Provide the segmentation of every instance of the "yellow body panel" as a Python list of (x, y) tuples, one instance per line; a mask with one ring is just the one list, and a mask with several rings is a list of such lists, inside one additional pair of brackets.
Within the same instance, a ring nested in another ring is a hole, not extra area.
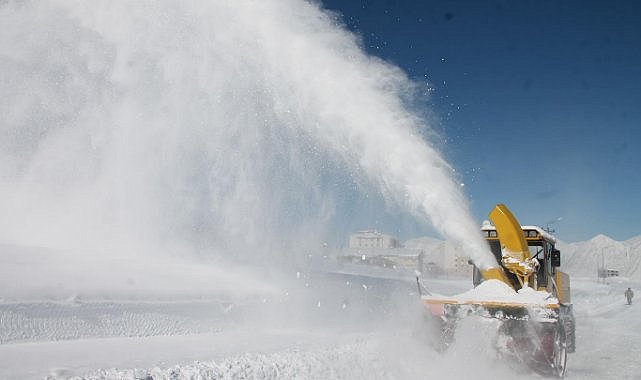
[[(534, 270), (532, 265), (527, 242), (520, 224), (507, 207), (503, 204), (499, 204), (490, 212), (489, 217), (494, 224), (498, 235), (501, 246), (502, 258), (502, 266), (511, 273), (515, 274), (521, 286), (532, 286), (530, 276)], [(504, 277), (503, 282), (511, 286), (513, 285)]]
[(495, 268), (491, 268), (484, 270), (480, 271), (482, 275), (485, 280), (489, 280), (494, 279), (499, 280), (511, 286), (509, 281), (506, 277), (504, 272), (502, 268), (496, 267)]
[(529, 250), (521, 226), (514, 216), (506, 206), (502, 204), (499, 204), (490, 212), (489, 217), (496, 227), (497, 232), (500, 240), (502, 250), (519, 261), (523, 261), (529, 257)]
[(570, 278), (568, 274), (561, 271), (557, 269), (554, 280), (557, 288), (557, 293), (556, 295), (560, 303), (566, 303), (566, 304), (571, 302), (570, 291)]

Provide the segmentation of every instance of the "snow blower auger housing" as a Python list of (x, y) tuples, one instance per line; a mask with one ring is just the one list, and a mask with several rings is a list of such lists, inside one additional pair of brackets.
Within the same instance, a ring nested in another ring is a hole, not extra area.
[(499, 321), (499, 331), (496, 348), (502, 356), (514, 358), (543, 375), (561, 377), (565, 375), (567, 354), (575, 349), (574, 318), (570, 301), (570, 284), (568, 275), (560, 271), (560, 252), (554, 246), (557, 240), (548, 232), (536, 226), (521, 226), (506, 206), (500, 203), (490, 212), (489, 217), (493, 224), (486, 221), (480, 229), (497, 261), (497, 266), (490, 268), (479, 268), (473, 265), (473, 277), (474, 289), (462, 294), (449, 297), (432, 294), (420, 283), (421, 297), (429, 313), (438, 324), (440, 336), (440, 348), (445, 349), (452, 342), (457, 321), (470, 314), (493, 318)]

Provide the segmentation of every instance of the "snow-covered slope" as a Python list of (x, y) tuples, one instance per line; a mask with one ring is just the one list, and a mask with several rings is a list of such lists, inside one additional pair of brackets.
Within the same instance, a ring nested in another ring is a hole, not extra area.
[(620, 276), (637, 279), (641, 279), (641, 235), (625, 241), (616, 241), (604, 235), (598, 235), (587, 241), (566, 244), (561, 241), (558, 246), (562, 253), (562, 263), (565, 271), (576, 277), (596, 277), (598, 268), (619, 270)]

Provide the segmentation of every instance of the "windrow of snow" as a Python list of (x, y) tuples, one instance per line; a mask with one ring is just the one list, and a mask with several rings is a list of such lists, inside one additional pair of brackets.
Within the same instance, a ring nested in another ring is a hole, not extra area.
[[(249, 353), (230, 357), (217, 361), (198, 361), (189, 364), (177, 365), (167, 368), (156, 367), (148, 369), (135, 368), (127, 369), (112, 368), (108, 369), (102, 369), (78, 378), (86, 380), (121, 379), (280, 379), (292, 378), (301, 379), (364, 378), (393, 378), (387, 372), (384, 361), (377, 358), (376, 347), (366, 342), (361, 342), (332, 348), (308, 351), (295, 349), (272, 353)], [(46, 379), (56, 379), (55, 374)]]

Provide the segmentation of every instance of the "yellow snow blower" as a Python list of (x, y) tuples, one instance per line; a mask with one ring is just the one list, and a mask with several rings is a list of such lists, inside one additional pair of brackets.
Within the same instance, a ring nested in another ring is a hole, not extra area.
[(445, 349), (453, 341), (456, 324), (461, 318), (472, 314), (499, 320), (499, 334), (502, 344), (496, 347), (502, 355), (506, 354), (517, 359), (543, 375), (563, 377), (566, 370), (567, 352), (574, 352), (574, 318), (570, 301), (570, 289), (569, 276), (560, 271), (560, 251), (555, 248), (556, 239), (546, 230), (533, 226), (521, 226), (506, 206), (500, 203), (488, 214), (492, 224), (485, 222), (481, 229), (482, 233), (497, 261), (497, 266), (490, 268), (473, 267), (473, 277), (474, 289), (460, 295), (448, 297), (432, 294), (419, 282), (422, 300), (439, 328), (440, 348)]

